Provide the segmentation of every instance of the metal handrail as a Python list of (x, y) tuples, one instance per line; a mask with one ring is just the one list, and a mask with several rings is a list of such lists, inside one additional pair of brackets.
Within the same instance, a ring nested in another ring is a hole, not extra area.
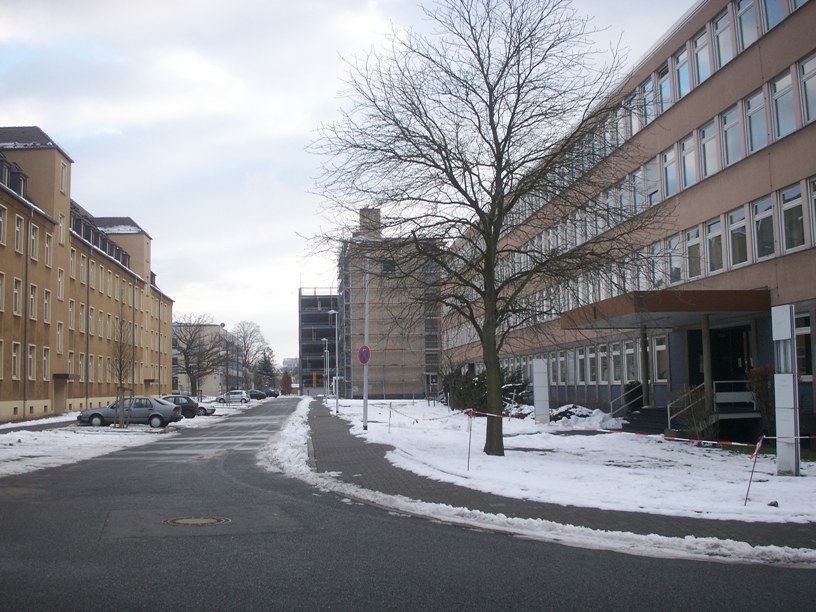
[(700, 397), (688, 404), (680, 411), (673, 415), (672, 414), (672, 408), (676, 405), (687, 401), (689, 397), (698, 392), (704, 387), (704, 383), (691, 388), (685, 393), (667, 404), (667, 427), (670, 431), (672, 428), (672, 420), (706, 399), (704, 397)]
[(621, 400), (625, 397), (625, 393), (610, 401), (609, 406), (610, 410), (609, 411), (611, 417), (615, 417), (617, 413), (622, 412), (630, 406), (638, 401), (643, 399), (643, 393), (641, 392), (640, 394), (634, 397), (629, 401), (615, 408), (614, 407), (615, 402)]

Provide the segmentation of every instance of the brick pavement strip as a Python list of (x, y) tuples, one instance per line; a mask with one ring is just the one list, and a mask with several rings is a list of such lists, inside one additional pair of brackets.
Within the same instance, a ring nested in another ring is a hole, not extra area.
[(756, 546), (784, 546), (795, 548), (816, 549), (816, 523), (767, 523), (682, 517), (561, 505), (506, 497), (482, 492), (420, 476), (392, 465), (384, 456), (391, 446), (371, 443), (352, 435), (347, 422), (333, 415), (322, 402), (315, 401), (310, 405), (309, 422), (311, 433), (310, 456), (317, 472), (336, 472), (343, 481), (371, 490), (391, 495), (400, 495), (414, 500), (466, 508), (492, 514), (502, 514), (509, 517), (539, 519), (597, 530), (621, 531), (645, 535), (654, 534), (670, 537), (692, 536), (734, 540)]

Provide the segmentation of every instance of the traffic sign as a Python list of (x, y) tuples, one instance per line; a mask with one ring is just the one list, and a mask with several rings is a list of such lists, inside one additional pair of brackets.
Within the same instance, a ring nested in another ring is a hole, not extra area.
[(370, 348), (366, 345), (362, 345), (358, 352), (358, 356), (359, 362), (363, 365), (367, 365), (370, 359), (371, 355)]

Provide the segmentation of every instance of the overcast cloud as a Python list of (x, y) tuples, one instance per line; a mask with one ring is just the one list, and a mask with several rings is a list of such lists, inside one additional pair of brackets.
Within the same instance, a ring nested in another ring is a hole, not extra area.
[[(333, 254), (309, 258), (307, 241), (301, 237), (332, 224), (332, 219), (318, 218), (319, 198), (309, 193), (319, 160), (304, 151), (320, 121), (332, 121), (342, 101), (338, 96), (344, 71), (341, 59), (374, 45), (392, 22), (404, 27), (420, 23), (416, 0), (66, 0), (0, 0), (0, 126), (38, 125), (73, 158), (72, 197), (95, 216), (131, 216), (153, 239), (153, 268), (160, 288), (175, 301), (175, 312), (207, 313), (230, 328), (241, 320), (257, 321), (279, 361), (297, 355), (297, 287), (335, 286)], [(621, 37), (634, 62), (694, 3), (690, 0), (677, 2), (574, 0), (578, 10), (595, 15), (595, 26), (609, 26), (607, 43)]]

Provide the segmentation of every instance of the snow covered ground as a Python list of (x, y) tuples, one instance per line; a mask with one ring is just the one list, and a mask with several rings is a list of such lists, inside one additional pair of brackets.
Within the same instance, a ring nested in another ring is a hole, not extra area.
[[(732, 453), (727, 450), (622, 433), (576, 434), (581, 430), (612, 429), (620, 425), (599, 413), (546, 426), (529, 419), (504, 419), (505, 457), (493, 457), (483, 454), (485, 421), (422, 402), (368, 402), (368, 431), (362, 429), (362, 401), (340, 400), (340, 417), (350, 421), (353, 435), (396, 447), (387, 458), (398, 466), (424, 476), (506, 496), (573, 505), (703, 518), (777, 522), (816, 522), (816, 464), (802, 463), (802, 478), (777, 476), (774, 456), (758, 456), (747, 505), (745, 499), (753, 464), (748, 455)], [(269, 470), (282, 471), (328, 490), (409, 513), (434, 516), (453, 523), (481, 526), (537, 539), (663, 557), (700, 558), (816, 567), (816, 550), (763, 547), (706, 538), (671, 538), (594, 530), (536, 520), (521, 520), (366, 491), (325, 474), (312, 472), (308, 465), (308, 406), (313, 398), (303, 398), (280, 436), (260, 453), (258, 462)], [(0, 477), (82, 460), (129, 446), (151, 443), (182, 428), (211, 426), (257, 404), (253, 402), (245, 406), (218, 407), (216, 415), (183, 420), (161, 431), (135, 425), (124, 431), (73, 426), (57, 430), (4, 432), (0, 425)], [(73, 415), (51, 419), (73, 421)]]

